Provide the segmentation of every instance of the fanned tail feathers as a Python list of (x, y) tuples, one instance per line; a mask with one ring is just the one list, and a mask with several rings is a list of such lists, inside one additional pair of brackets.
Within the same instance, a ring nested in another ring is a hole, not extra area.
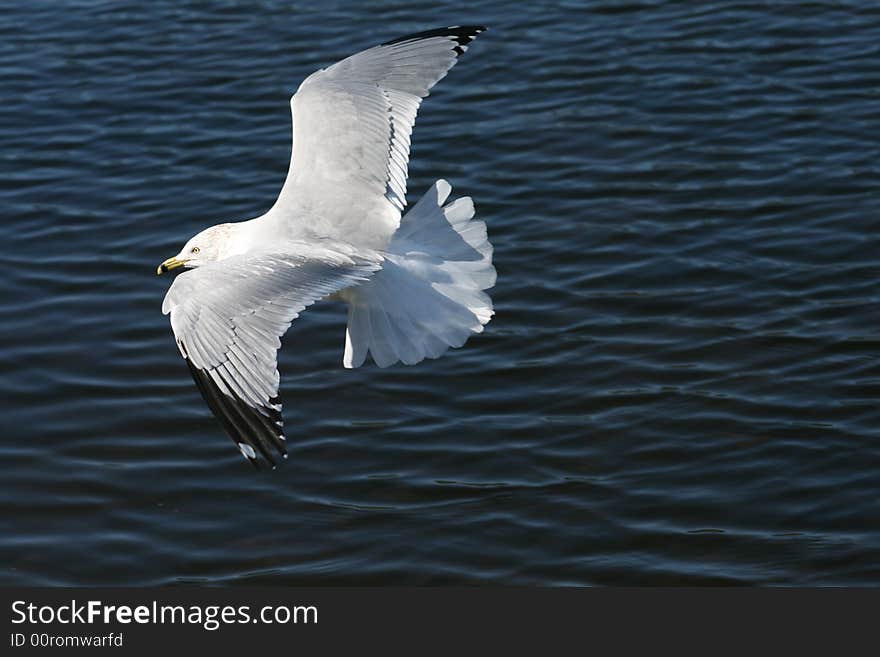
[(474, 219), (474, 205), (469, 197), (460, 198), (444, 206), (452, 188), (444, 179), (435, 183), (421, 199), (404, 217), (387, 250), (382, 268), (373, 278), (357, 287), (345, 291), (342, 295), (349, 305), (344, 362), (345, 367), (360, 367), (369, 352), (377, 365), (384, 367), (400, 362), (414, 364), (426, 358), (437, 358), (449, 348), (462, 346), (471, 334), (480, 333), (493, 315), (492, 301), (484, 291), (495, 285), (496, 273), (492, 263), (492, 247), (488, 240), (485, 223)]

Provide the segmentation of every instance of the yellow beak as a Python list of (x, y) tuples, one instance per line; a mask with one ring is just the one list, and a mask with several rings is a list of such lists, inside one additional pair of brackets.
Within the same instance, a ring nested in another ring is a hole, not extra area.
[(185, 266), (186, 262), (175, 257), (171, 257), (159, 265), (157, 269), (157, 275), (161, 275), (169, 271)]

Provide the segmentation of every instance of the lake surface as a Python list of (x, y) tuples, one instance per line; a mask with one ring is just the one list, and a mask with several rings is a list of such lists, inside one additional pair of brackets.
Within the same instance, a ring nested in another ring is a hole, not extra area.
[[(501, 584), (534, 585), (654, 584), (878, 585), (880, 577), (880, 8), (863, 2), (629, 2), (505, 3), (473, 2), (466, 13), (443, 3), (238, 3), (4, 2), (0, 17), (0, 194), (2, 357), (0, 361), (0, 584)], [(490, 26), (423, 106), (412, 138), (410, 203), (440, 176), (474, 199), (496, 249), (495, 319), (462, 349), (414, 367), (342, 369), (345, 308), (323, 303), (303, 314), (287, 335), (279, 360), (291, 459), (275, 472), (256, 472), (241, 457), (202, 402), (159, 307), (170, 279), (155, 277), (155, 266), (206, 225), (256, 216), (271, 206), (286, 173), (290, 146), (288, 97), (306, 75), (349, 54), (403, 34), (461, 22)]]

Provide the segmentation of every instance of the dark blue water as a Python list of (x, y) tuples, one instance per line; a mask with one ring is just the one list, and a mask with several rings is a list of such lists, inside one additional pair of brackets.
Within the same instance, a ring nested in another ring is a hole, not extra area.
[[(4, 2), (0, 15), (0, 332), (0, 584), (157, 584), (183, 582), (286, 584), (879, 584), (880, 568), (880, 9), (861, 2), (579, 2), (506, 5), (495, 0), (471, 3), (467, 11), (439, 2), (320, 3)], [(456, 23), (484, 23), (490, 27), (424, 105), (412, 139), (411, 201), (439, 176), (474, 198), (496, 248), (496, 319), (463, 349), (415, 367), (342, 369), (344, 307), (325, 303), (308, 310), (288, 333), (280, 360), (291, 459), (276, 472), (254, 472), (228, 441), (198, 395), (159, 308), (169, 280), (154, 276), (156, 264), (207, 225), (259, 215), (271, 205), (286, 173), (289, 151), (288, 96), (308, 73), (357, 50), (409, 32)]]

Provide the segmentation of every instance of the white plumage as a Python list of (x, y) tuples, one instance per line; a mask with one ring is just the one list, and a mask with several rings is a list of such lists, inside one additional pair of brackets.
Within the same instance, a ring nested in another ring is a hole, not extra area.
[(473, 219), (475, 209), (469, 197), (446, 203), (452, 187), (441, 179), (404, 215), (410, 135), (420, 102), (484, 27), (450, 27), (412, 35), (366, 50), (307, 77), (291, 100), (293, 132), (291, 164), (283, 187), (271, 211), (253, 220), (210, 227), (189, 240), (179, 254), (160, 265), (159, 273), (179, 267), (192, 268), (175, 279), (163, 303), (180, 349), (204, 397), (244, 455), (256, 465), (260, 455), (274, 465), (276, 453), (286, 457), (276, 361), (281, 336), (305, 307), (327, 296), (347, 301), (349, 309), (343, 362), (346, 367), (359, 367), (369, 354), (381, 368), (397, 362), (412, 364), (462, 345), (472, 333), (481, 332), (493, 313), (491, 300), (484, 291), (496, 283), (485, 223)]
[(349, 303), (348, 324), (343, 362), (346, 367), (357, 367), (364, 363), (368, 350), (378, 366), (385, 367), (400, 361), (411, 365), (427, 358), (436, 358), (449, 348), (462, 346), (471, 333), (479, 333), (492, 316), (492, 301), (484, 291), (495, 284), (495, 271), (492, 265), (492, 250), (484, 222), (472, 220), (475, 209), (470, 198), (461, 198), (448, 205), (443, 205), (451, 191), (450, 185), (442, 180), (437, 182), (405, 216), (385, 252), (381, 271), (365, 283), (346, 289), (341, 296)]

